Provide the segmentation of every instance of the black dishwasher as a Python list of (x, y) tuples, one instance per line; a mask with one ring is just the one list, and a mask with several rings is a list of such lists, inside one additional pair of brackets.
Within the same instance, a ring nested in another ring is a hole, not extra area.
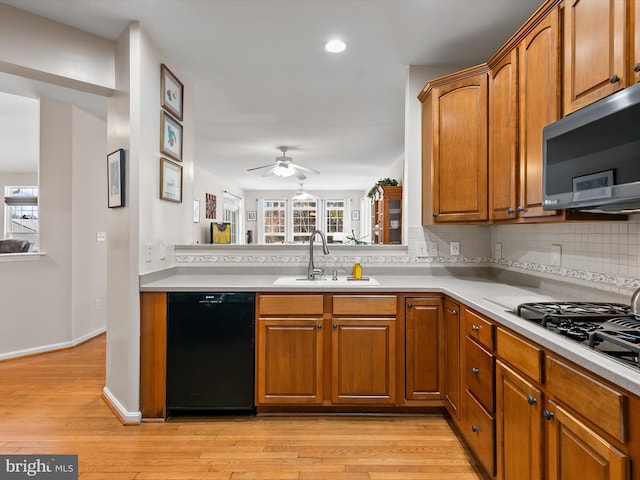
[(254, 413), (254, 339), (255, 293), (187, 293), (169, 292), (167, 298), (167, 411), (169, 415), (192, 412), (229, 413)]

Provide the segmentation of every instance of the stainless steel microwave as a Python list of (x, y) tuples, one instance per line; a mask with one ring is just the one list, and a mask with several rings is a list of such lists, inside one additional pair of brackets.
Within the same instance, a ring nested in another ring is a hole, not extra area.
[(543, 206), (544, 210), (571, 209), (617, 213), (640, 210), (640, 82), (605, 98), (545, 127), (543, 133)]

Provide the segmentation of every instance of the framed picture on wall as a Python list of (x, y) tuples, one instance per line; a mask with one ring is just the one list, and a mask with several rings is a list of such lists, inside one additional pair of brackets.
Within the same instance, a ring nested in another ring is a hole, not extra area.
[(247, 221), (254, 222), (257, 220), (257, 212), (255, 211), (247, 211)]
[(198, 200), (194, 200), (193, 203), (193, 222), (196, 223), (200, 223), (200, 201)]
[(180, 161), (182, 160), (182, 125), (167, 113), (162, 110), (161, 115), (160, 144), (160, 151), (175, 160)]
[(181, 121), (183, 120), (183, 98), (184, 86), (172, 72), (163, 63), (161, 66), (161, 106)]
[(182, 202), (182, 166), (175, 163), (165, 158), (160, 158), (160, 198), (164, 200), (180, 203)]
[(359, 221), (360, 219), (360, 211), (358, 210), (353, 210), (351, 213), (351, 217), (352, 221)]
[(108, 181), (108, 208), (124, 207), (125, 203), (125, 154), (123, 149), (119, 149), (107, 155)]

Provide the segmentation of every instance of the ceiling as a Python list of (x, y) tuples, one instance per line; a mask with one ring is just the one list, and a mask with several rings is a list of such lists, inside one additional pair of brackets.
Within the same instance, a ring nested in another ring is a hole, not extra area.
[[(321, 175), (309, 174), (305, 189), (367, 189), (404, 150), (404, 105), (408, 65), (459, 65), (470, 66), (486, 61), (536, 9), (543, 0), (46, 0), (7, 0), (3, 2), (110, 39), (115, 39), (132, 19), (138, 21), (172, 60), (171, 68), (195, 87), (195, 162), (203, 168), (231, 180), (243, 189), (299, 189), (297, 178), (261, 177), (261, 171), (247, 172), (248, 168), (274, 163), (280, 144), (291, 147), (288, 153), (295, 163), (319, 170)], [(329, 54), (322, 49), (325, 42), (337, 36), (345, 41), (348, 49), (339, 54)]]

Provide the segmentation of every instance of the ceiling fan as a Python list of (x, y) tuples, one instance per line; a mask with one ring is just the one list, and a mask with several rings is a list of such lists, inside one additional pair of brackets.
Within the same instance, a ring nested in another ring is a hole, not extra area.
[(294, 175), (300, 180), (305, 180), (306, 176), (301, 172), (309, 172), (319, 174), (320, 172), (316, 170), (298, 165), (293, 163), (291, 157), (287, 157), (286, 154), (288, 147), (284, 146), (280, 146), (279, 149), (282, 153), (282, 156), (276, 158), (275, 163), (247, 169), (247, 171), (251, 171), (266, 168), (270, 169), (262, 175), (264, 177), (273, 174), (282, 177), (288, 177)]

